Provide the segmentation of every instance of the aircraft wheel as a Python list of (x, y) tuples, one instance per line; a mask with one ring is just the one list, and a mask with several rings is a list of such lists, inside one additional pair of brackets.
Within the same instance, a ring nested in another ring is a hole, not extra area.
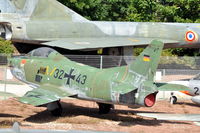
[(106, 114), (110, 112), (111, 108), (113, 108), (115, 107), (111, 104), (97, 103), (99, 107), (99, 114)]
[(177, 97), (175, 96), (171, 96), (170, 98), (170, 102), (171, 104), (175, 104), (177, 101)]
[(61, 105), (59, 101), (56, 102), (57, 108), (56, 109), (50, 110), (51, 114), (56, 117), (58, 117), (62, 115), (62, 110), (63, 110)]

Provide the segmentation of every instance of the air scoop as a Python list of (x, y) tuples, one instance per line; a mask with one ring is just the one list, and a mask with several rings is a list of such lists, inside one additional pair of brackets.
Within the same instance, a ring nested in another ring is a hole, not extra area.
[(12, 36), (12, 32), (10, 24), (6, 23), (0, 23), (0, 37), (6, 40), (11, 40)]

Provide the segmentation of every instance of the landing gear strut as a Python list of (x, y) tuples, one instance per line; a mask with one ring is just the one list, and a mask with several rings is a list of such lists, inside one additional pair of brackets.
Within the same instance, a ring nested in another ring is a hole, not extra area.
[(111, 108), (115, 108), (114, 107), (112, 104), (98, 103), (97, 103), (99, 107), (99, 114), (106, 114), (110, 112)]
[(173, 95), (175, 94), (171, 93), (170, 102), (171, 104), (175, 104), (177, 101), (177, 97)]
[(62, 113), (62, 109), (63, 110), (61, 105), (60, 102), (61, 101), (57, 101), (52, 103), (51, 103), (47, 105), (47, 109), (51, 112), (52, 115), (58, 117), (59, 115), (60, 117)]

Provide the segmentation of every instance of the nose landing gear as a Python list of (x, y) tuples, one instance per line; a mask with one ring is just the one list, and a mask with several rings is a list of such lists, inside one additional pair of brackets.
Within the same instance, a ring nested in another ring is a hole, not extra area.
[(114, 105), (110, 104), (101, 103), (97, 103), (99, 107), (99, 114), (106, 114), (110, 112), (111, 108), (115, 109), (114, 108)]
[(58, 117), (62, 115), (62, 110), (63, 110), (61, 105), (60, 102), (61, 101), (56, 101), (52, 103), (50, 103), (47, 105), (47, 109), (51, 112), (52, 115)]

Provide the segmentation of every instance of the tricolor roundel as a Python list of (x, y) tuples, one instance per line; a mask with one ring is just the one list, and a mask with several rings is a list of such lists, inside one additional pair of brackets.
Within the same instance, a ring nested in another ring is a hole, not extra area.
[(196, 40), (196, 35), (193, 31), (190, 31), (186, 32), (186, 41), (192, 42), (192, 41)]

